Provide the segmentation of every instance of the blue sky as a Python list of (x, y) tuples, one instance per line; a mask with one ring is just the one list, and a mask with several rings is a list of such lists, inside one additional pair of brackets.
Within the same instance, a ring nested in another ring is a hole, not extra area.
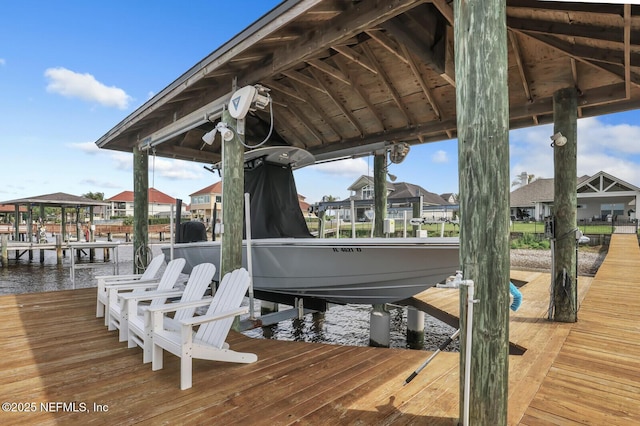
[[(185, 71), (279, 3), (273, 0), (238, 0), (224, 3), (226, 20), (221, 18), (221, 2), (198, 0), (183, 2), (171, 0), (151, 2), (116, 0), (97, 2), (83, 0), (47, 1), (3, 1), (0, 19), (0, 201), (55, 192), (64, 192), (77, 195), (89, 192), (103, 192), (107, 198), (133, 188), (132, 154), (96, 149), (95, 141), (151, 97), (180, 76)], [(579, 120), (578, 175), (594, 174), (602, 170), (640, 187), (640, 112), (636, 111)], [(403, 181), (417, 184), (434, 193), (458, 192), (457, 159), (457, 140), (413, 146), (404, 163), (390, 166), (390, 172)], [(298, 192), (314, 203), (325, 194), (343, 199), (349, 196), (347, 189), (359, 176), (373, 171), (373, 160), (367, 157), (315, 166), (295, 171)], [(553, 159), (550, 144), (551, 126), (540, 126), (510, 132), (510, 163), (512, 180), (525, 171), (538, 177), (553, 177)], [(158, 158), (149, 160), (151, 185), (173, 197), (189, 201), (189, 194), (218, 181), (218, 177), (203, 169), (202, 164)]]

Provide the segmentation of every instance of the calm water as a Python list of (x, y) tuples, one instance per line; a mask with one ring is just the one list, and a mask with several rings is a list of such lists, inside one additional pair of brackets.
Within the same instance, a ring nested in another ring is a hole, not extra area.
[[(367, 305), (332, 305), (323, 315), (307, 315), (301, 320), (288, 320), (273, 326), (246, 332), (250, 337), (327, 343), (360, 346), (367, 346), (369, 342), (369, 318), (371, 307)], [(45, 251), (45, 262), (40, 264), (40, 253), (36, 251), (30, 263), (26, 252), (19, 261), (14, 259), (14, 253), (10, 252), (9, 268), (0, 268), (0, 295), (61, 290), (74, 288), (70, 278), (70, 264), (68, 251), (63, 265), (57, 265), (55, 251)], [(79, 269), (75, 271), (75, 288), (95, 287), (95, 276), (113, 274), (113, 264), (102, 262), (102, 250), (98, 249), (96, 255), (95, 268)], [(455, 332), (453, 328), (425, 314), (425, 350), (435, 350), (449, 336)], [(406, 307), (391, 310), (391, 348), (406, 348)], [(118, 248), (120, 274), (129, 274), (133, 272), (132, 244), (124, 244)], [(158, 244), (151, 244), (153, 255), (161, 253)], [(448, 350), (459, 350), (457, 341), (451, 344)], [(255, 302), (255, 310), (259, 312), (259, 301)], [(88, 263), (85, 257), (81, 262)], [(287, 308), (282, 305), (281, 310)]]

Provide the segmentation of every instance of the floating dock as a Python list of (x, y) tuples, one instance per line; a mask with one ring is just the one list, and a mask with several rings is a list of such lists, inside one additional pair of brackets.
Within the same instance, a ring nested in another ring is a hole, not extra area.
[[(0, 401), (9, 403), (0, 415), (1, 424), (136, 424), (181, 423), (282, 425), (289, 424), (406, 424), (457, 425), (459, 409), (458, 353), (441, 352), (409, 385), (403, 386), (404, 379), (426, 360), (431, 352), (254, 339), (232, 332), (229, 341), (233, 349), (258, 353), (258, 363), (243, 365), (194, 360), (193, 389), (179, 391), (179, 359), (165, 353), (164, 370), (153, 372), (149, 364), (143, 364), (141, 349), (128, 349), (95, 315), (95, 288), (75, 290), (4, 296), (0, 297), (0, 371)], [(577, 323), (556, 323), (545, 320), (549, 301), (550, 274), (512, 271), (513, 278), (527, 282), (521, 288), (525, 300), (519, 311), (511, 313), (510, 341), (524, 350), (522, 354), (509, 356), (509, 424), (571, 424), (618, 425), (640, 424), (640, 249), (635, 235), (614, 235), (607, 257), (594, 278), (580, 277), (580, 308)], [(458, 293), (452, 290), (431, 288), (418, 296), (419, 300), (454, 317), (458, 314)]]

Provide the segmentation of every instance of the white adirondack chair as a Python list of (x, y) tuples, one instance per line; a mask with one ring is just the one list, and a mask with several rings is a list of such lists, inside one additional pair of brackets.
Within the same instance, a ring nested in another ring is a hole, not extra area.
[[(164, 301), (169, 297), (181, 296), (179, 303), (198, 301), (203, 300), (203, 296), (213, 279), (216, 269), (214, 264), (204, 263), (194, 267), (183, 291), (173, 291), (169, 292), (149, 291), (141, 293), (122, 294), (124, 316), (128, 326), (128, 348), (139, 346), (143, 349), (143, 363), (151, 362), (152, 344), (150, 318), (147, 312), (147, 307), (143, 307), (143, 313), (139, 311), (139, 301), (152, 300), (152, 306), (160, 306), (154, 303), (159, 299)], [(196, 307), (179, 308), (172, 318), (165, 317), (164, 329), (180, 330), (179, 321), (193, 317)], [(205, 303), (211, 303), (209, 297)]]
[[(257, 355), (250, 353), (241, 353), (230, 350), (228, 345), (225, 341), (233, 322), (235, 316), (248, 312), (248, 306), (240, 307), (249, 286), (249, 275), (246, 269), (240, 268), (224, 276), (220, 285), (213, 298), (205, 315), (179, 321), (181, 327), (179, 331), (175, 331), (164, 329), (164, 315), (171, 310), (167, 307), (151, 307), (148, 311), (151, 318), (152, 344), (153, 348), (152, 357), (152, 369), (155, 371), (163, 368), (163, 349), (181, 358), (181, 390), (187, 389), (192, 386), (192, 358), (226, 362), (245, 363), (251, 363), (257, 361)], [(178, 307), (195, 306), (197, 304), (186, 304)], [(198, 331), (194, 333), (193, 327), (199, 325)]]
[[(125, 320), (123, 321), (123, 302), (120, 296), (126, 292), (143, 292), (151, 290), (166, 292), (172, 290), (176, 284), (186, 262), (184, 258), (179, 258), (173, 260), (168, 263), (158, 283), (135, 283), (128, 285), (114, 284), (116, 285), (106, 285), (108, 296), (107, 312), (108, 320), (108, 331), (119, 329), (119, 341), (123, 342), (128, 340), (128, 328)], [(165, 300), (159, 299), (150, 303), (158, 305), (164, 304)]]
[[(108, 294), (105, 288), (106, 284), (113, 285), (120, 283), (124, 285), (140, 282), (144, 282), (159, 281), (158, 272), (163, 263), (166, 256), (162, 253), (154, 257), (142, 274), (116, 275), (112, 275), (96, 276), (97, 284), (97, 294), (96, 317), (99, 318), (105, 316), (105, 311), (108, 301)], [(105, 325), (108, 325), (108, 320), (105, 318)]]

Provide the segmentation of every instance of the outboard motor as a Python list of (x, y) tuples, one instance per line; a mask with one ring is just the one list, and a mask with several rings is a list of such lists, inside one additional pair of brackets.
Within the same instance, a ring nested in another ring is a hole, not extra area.
[(199, 221), (189, 221), (180, 224), (180, 229), (179, 238), (176, 243), (198, 242), (203, 241), (207, 241), (207, 237), (206, 228), (205, 224)]

